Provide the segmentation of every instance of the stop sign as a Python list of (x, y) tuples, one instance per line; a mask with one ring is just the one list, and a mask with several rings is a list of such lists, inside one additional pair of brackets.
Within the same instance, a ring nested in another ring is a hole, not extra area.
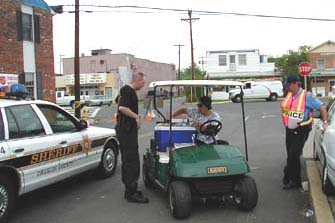
[(301, 76), (309, 76), (310, 72), (311, 74), (312, 69), (310, 63), (306, 62), (302, 62), (301, 64), (300, 62), (298, 69)]

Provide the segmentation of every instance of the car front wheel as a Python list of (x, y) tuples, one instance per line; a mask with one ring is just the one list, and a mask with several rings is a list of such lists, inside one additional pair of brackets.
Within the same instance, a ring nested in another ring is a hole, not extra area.
[(98, 169), (99, 176), (102, 178), (106, 178), (112, 176), (114, 173), (117, 166), (118, 154), (118, 148), (114, 145), (115, 144), (109, 143), (106, 145), (101, 157), (101, 161), (99, 166)]
[(14, 205), (15, 199), (14, 185), (13, 184), (8, 177), (4, 176), (5, 175), (0, 175), (0, 222), (6, 222), (6, 220), (11, 210)]
[(234, 102), (239, 103), (240, 103), (242, 99), (240, 95), (236, 95), (234, 98)]
[(276, 101), (277, 99), (277, 94), (274, 93), (270, 95), (270, 101)]

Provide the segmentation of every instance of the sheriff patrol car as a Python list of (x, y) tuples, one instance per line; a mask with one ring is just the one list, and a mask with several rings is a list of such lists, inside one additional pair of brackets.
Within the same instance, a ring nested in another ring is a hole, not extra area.
[(13, 207), (15, 201), (15, 197), (56, 182), (88, 170), (96, 168), (100, 176), (104, 178), (112, 176), (117, 166), (118, 148), (118, 142), (115, 136), (115, 130), (112, 129), (89, 126), (85, 120), (79, 120), (55, 104), (46, 101), (34, 100), (0, 99), (0, 222), (4, 221)]

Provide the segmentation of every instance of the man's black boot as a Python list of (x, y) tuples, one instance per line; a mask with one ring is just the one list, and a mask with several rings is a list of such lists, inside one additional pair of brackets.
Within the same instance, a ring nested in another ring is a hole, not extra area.
[(128, 202), (141, 203), (148, 203), (149, 201), (149, 199), (143, 196), (141, 192), (139, 191), (137, 192), (136, 192), (130, 195), (126, 195), (126, 200), (127, 198)]
[(285, 184), (283, 187), (284, 190), (294, 189), (295, 188), (299, 188), (301, 187), (301, 183), (292, 181), (289, 181), (289, 183)]

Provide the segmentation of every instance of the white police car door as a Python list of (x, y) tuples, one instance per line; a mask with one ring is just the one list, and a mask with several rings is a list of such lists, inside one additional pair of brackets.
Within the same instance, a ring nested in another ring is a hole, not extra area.
[(78, 126), (78, 120), (71, 115), (65, 111), (55, 106), (51, 105), (41, 104), (37, 104), (38, 107), (44, 115), (52, 130), (54, 139), (60, 144), (63, 149), (64, 155), (60, 156), (59, 175), (60, 178), (63, 179), (75, 174), (85, 171), (89, 169), (97, 163), (96, 155), (96, 151), (92, 151), (90, 148), (91, 142), (88, 133), (86, 129), (81, 130)]
[(55, 182), (57, 178), (59, 161), (53, 154), (53, 151), (56, 145), (51, 136), (47, 134), (45, 127), (36, 112), (30, 104), (24, 104), (20, 105), (15, 105), (3, 108), (2, 107), (2, 112), (5, 128), (5, 137), (7, 144), (10, 149), (12, 154), (11, 158), (5, 161), (7, 165), (15, 167), (21, 175), (22, 186), (20, 193), (27, 192), (49, 184)]
[(4, 163), (5, 162), (11, 158), (12, 154), (11, 150), (9, 149), (7, 144), (5, 140), (5, 136), (4, 121), (2, 117), (1, 111), (0, 113), (0, 163)]

